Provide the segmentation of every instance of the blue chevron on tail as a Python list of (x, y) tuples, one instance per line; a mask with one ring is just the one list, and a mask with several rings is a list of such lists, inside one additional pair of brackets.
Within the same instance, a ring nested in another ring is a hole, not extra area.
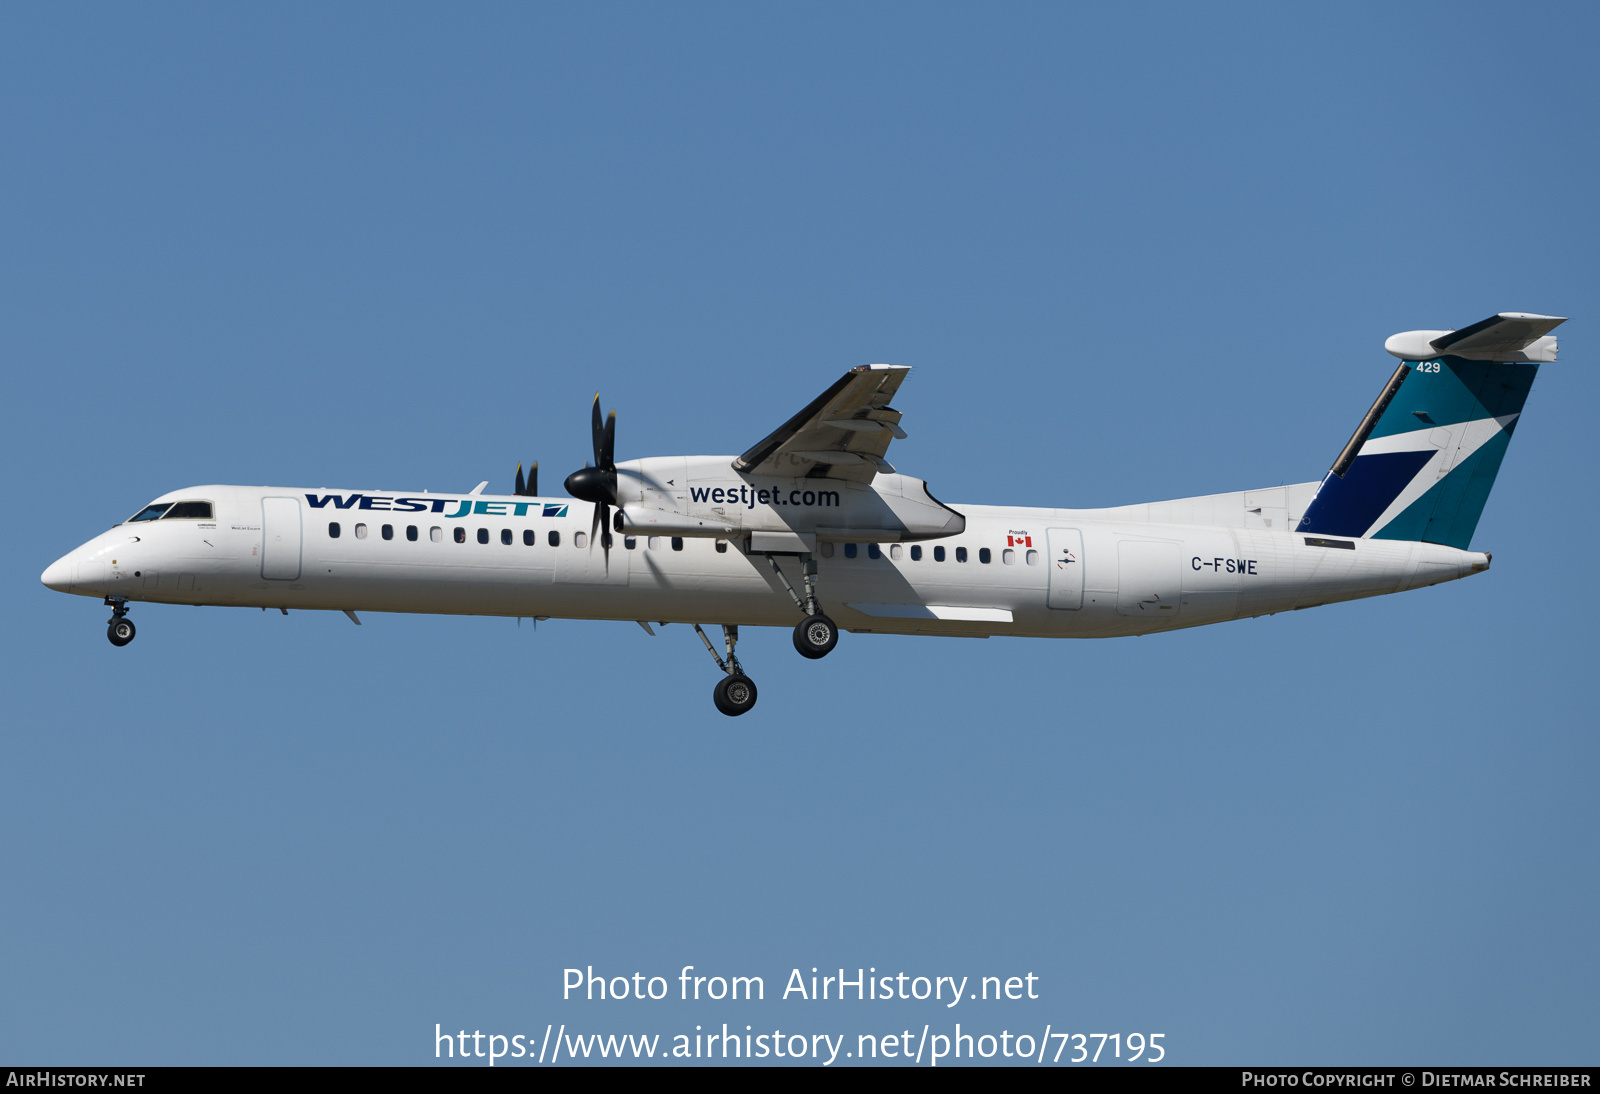
[(1457, 331), (1416, 331), (1392, 336), (1384, 347), (1402, 363), (1320, 486), (1296, 530), (1313, 534), (1422, 541), (1467, 549), (1540, 364), (1556, 359), (1556, 339), (1547, 333), (1565, 319), (1524, 313), (1503, 313)]

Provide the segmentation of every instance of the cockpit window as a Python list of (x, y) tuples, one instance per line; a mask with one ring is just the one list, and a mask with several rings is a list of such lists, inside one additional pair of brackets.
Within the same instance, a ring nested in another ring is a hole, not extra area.
[(172, 503), (157, 503), (148, 506), (137, 514), (129, 519), (128, 523), (154, 520), (162, 516)]
[(173, 504), (161, 519), (192, 519), (209, 520), (213, 519), (213, 508), (211, 503), (206, 501), (180, 501)]

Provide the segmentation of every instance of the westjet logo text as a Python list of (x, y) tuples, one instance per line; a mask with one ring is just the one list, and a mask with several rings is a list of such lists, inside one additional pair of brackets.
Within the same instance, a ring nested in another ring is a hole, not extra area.
[(690, 487), (690, 495), (692, 503), (707, 503), (715, 505), (742, 505), (753, 510), (758, 503), (776, 507), (789, 506), (806, 507), (839, 507), (841, 498), (837, 491), (819, 491), (796, 489), (785, 491), (776, 488), (762, 489), (742, 485), (738, 487), (716, 488)]
[[(326, 508), (331, 501), (333, 508), (437, 513), (449, 518), (459, 518), (471, 515), (497, 515), (563, 517), (568, 516), (568, 506), (562, 503), (485, 501), (468, 498), (403, 498), (372, 496), (357, 493), (349, 495), (330, 494), (320, 497), (314, 494), (305, 494), (312, 508)], [(450, 507), (457, 507), (454, 512), (447, 511)]]

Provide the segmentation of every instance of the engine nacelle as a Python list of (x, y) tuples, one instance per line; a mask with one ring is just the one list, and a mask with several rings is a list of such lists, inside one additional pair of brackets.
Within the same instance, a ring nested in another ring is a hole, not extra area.
[(739, 538), (754, 532), (795, 533), (833, 541), (855, 540), (887, 542), (929, 539), (959, 534), (965, 527), (965, 517), (933, 498), (923, 480), (898, 474), (878, 474), (870, 484), (826, 478), (771, 477), (737, 473), (732, 467), (732, 456), (648, 458), (617, 464), (617, 499), (622, 512), (622, 530), (637, 534)]

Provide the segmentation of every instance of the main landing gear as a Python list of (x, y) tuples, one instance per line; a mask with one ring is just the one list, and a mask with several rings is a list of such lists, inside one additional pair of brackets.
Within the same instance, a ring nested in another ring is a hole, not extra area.
[[(820, 610), (816, 595), (817, 563), (810, 553), (800, 555), (805, 593), (803, 598), (794, 588), (771, 552), (764, 555), (780, 582), (804, 616), (793, 632), (794, 646), (801, 655), (810, 659), (820, 659), (833, 650), (838, 641), (838, 626)], [(756, 685), (743, 671), (735, 653), (738, 636), (738, 625), (723, 624), (726, 658), (719, 654), (699, 624), (694, 624), (694, 629), (724, 674), (714, 689), (714, 703), (720, 712), (729, 716), (739, 716), (754, 707), (757, 697)]]
[(773, 554), (768, 553), (765, 557), (785, 589), (805, 616), (796, 626), (793, 633), (794, 646), (801, 655), (809, 659), (820, 659), (833, 650), (838, 643), (838, 629), (836, 624), (821, 611), (815, 594), (817, 567), (814, 557), (809, 554), (801, 555), (805, 593), (804, 600), (797, 592), (779, 566)]
[(697, 622), (693, 628), (726, 676), (715, 685), (713, 697), (716, 708), (723, 714), (731, 717), (741, 715), (754, 707), (757, 697), (757, 688), (753, 681), (745, 675), (735, 653), (738, 636), (738, 625), (723, 625), (726, 654), (726, 659), (719, 655), (701, 627)]
[(108, 622), (107, 637), (113, 646), (122, 647), (130, 643), (136, 635), (136, 629), (132, 621), (127, 618), (127, 599), (122, 597), (109, 597), (103, 602), (114, 610)]

